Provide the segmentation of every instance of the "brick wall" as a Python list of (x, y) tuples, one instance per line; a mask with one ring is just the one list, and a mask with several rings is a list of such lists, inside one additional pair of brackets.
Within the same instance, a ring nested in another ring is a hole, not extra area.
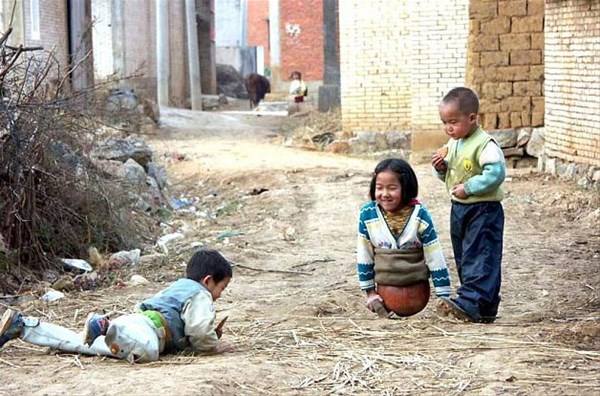
[(497, 129), (542, 126), (544, 122), (544, 103), (543, 90), (544, 68), (544, 0), (489, 0), (487, 1), (471, 1), (470, 10), (470, 25), (469, 50), (467, 68), (467, 85), (477, 91), (481, 100), (480, 114), (483, 127), (488, 130)]
[(409, 53), (409, 29), (407, 0), (398, 1), (374, 0), (368, 3), (358, 0), (339, 1), (340, 49), (342, 127), (345, 132), (354, 134), (360, 131), (381, 131), (404, 130), (409, 128), (411, 116)]
[(55, 50), (55, 56), (60, 63), (62, 76), (68, 70), (69, 50), (68, 24), (67, 11), (67, 2), (63, 0), (39, 0), (39, 15), (40, 39), (35, 39), (32, 35), (32, 19), (31, 14), (30, 1), (23, 1), (23, 15), (24, 35), (26, 46), (43, 46), (45, 50), (51, 50), (54, 46)]
[(465, 85), (465, 68), (467, 53), (466, 45), (468, 37), (468, 12), (469, 0), (460, 0), (437, 2), (423, 0), (409, 1), (411, 55), (410, 59), (411, 91), (411, 114), (412, 148), (416, 151), (433, 147), (438, 147), (447, 140), (439, 119), (438, 106), (441, 99), (451, 88)]
[(447, 139), (440, 125), (438, 110), (438, 105), (444, 93), (458, 85), (464, 85), (468, 23), (468, 0), (455, 0), (443, 2), (431, 2), (423, 0), (374, 0), (368, 2), (353, 0), (339, 2), (341, 86), (342, 104), (342, 127), (345, 132), (353, 134), (362, 131), (407, 131), (412, 133), (412, 149), (419, 150), (436, 147)]
[(304, 80), (308, 82), (313, 81), (323, 81), (324, 54), (323, 19), (323, 7), (322, 0), (280, 0), (280, 36), (281, 54), (280, 63), (281, 77), (283, 81), (289, 81), (289, 77), (292, 71), (297, 70), (301, 72)]
[(546, 3), (545, 59), (546, 67), (545, 94), (546, 102), (545, 155), (577, 163), (600, 166), (600, 0), (581, 0), (559, 1), (553, 0)]
[(247, 25), (247, 38), (248, 46), (262, 46), (264, 49), (264, 62), (265, 68), (268, 68), (270, 64), (269, 37), (269, 0), (252, 0), (248, 2)]

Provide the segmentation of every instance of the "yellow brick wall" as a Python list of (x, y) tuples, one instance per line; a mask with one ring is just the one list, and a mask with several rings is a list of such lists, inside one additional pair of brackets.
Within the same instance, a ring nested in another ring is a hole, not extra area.
[(544, 62), (544, 0), (472, 0), (470, 6), (470, 25), (469, 48), (467, 67), (467, 85), (475, 90), (480, 95), (480, 118), (484, 129), (497, 129), (544, 126), (544, 100), (543, 96)]
[(546, 56), (545, 85), (546, 111), (545, 120), (546, 155), (564, 160), (591, 165), (600, 166), (600, 0), (583, 0), (553, 1), (549, 0), (546, 5), (545, 48)]
[(453, 87), (464, 85), (468, 26), (468, 0), (454, 0), (442, 2), (432, 2), (424, 0), (345, 0), (339, 2), (342, 126), (345, 132), (354, 134), (360, 131), (412, 131), (413, 149), (432, 148), (447, 140), (439, 123), (438, 104), (445, 93)]
[(425, 0), (409, 0), (411, 60), (410, 64), (411, 86), (411, 125), (413, 150), (419, 150), (438, 147), (448, 139), (442, 129), (438, 111), (439, 102), (450, 89), (465, 84), (465, 69), (467, 52), (468, 26), (468, 12), (469, 0), (459, 0), (436, 2)]
[(409, 57), (409, 30), (407, 1), (371, 0), (367, 2), (360, 0), (345, 0), (339, 2), (342, 125), (345, 132), (403, 130), (409, 129), (411, 116)]

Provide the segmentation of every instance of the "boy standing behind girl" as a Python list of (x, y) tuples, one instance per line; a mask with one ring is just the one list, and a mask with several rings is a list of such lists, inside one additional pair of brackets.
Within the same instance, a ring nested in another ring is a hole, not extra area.
[(503, 242), (504, 212), (501, 204), (504, 194), (502, 187), (506, 171), (504, 156), (500, 146), (478, 124), (479, 101), (476, 94), (468, 88), (460, 87), (451, 90), (443, 99), (439, 107), (440, 116), (446, 133), (450, 138), (443, 151), (438, 151), (432, 158), (432, 165), (436, 171), (438, 178), (444, 181), (452, 202), (450, 223), (451, 237), (457, 269), (461, 285), (457, 291), (458, 296), (454, 299), (442, 298), (439, 307), (443, 313), (452, 315), (464, 321), (490, 323), (495, 320), (500, 302), (501, 272), (501, 265)]

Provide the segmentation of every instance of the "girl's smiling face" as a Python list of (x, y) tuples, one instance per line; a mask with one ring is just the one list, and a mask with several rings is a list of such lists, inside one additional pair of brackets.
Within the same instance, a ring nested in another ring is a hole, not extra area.
[(402, 187), (398, 178), (394, 172), (390, 170), (385, 170), (377, 174), (375, 184), (375, 198), (377, 203), (385, 210), (389, 212), (393, 212), (399, 210), (402, 206)]

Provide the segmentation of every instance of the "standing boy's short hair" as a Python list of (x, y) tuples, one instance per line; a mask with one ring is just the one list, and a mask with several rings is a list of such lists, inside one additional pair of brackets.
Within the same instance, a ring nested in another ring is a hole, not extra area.
[(189, 261), (186, 267), (186, 277), (199, 282), (207, 276), (210, 275), (216, 283), (228, 277), (232, 278), (232, 268), (229, 262), (217, 251), (213, 249), (202, 249), (197, 251), (196, 251)]
[(378, 174), (384, 171), (389, 170), (395, 173), (401, 185), (402, 191), (402, 204), (405, 205), (418, 196), (418, 183), (416, 175), (409, 163), (402, 159), (396, 158), (390, 158), (382, 161), (376, 166), (370, 185), (370, 199), (375, 200), (376, 179)]
[(473, 113), (478, 114), (479, 112), (479, 100), (476, 93), (472, 90), (468, 88), (464, 87), (458, 87), (451, 90), (446, 94), (442, 100), (442, 105), (451, 102), (456, 102), (459, 110), (462, 114), (468, 115)]

